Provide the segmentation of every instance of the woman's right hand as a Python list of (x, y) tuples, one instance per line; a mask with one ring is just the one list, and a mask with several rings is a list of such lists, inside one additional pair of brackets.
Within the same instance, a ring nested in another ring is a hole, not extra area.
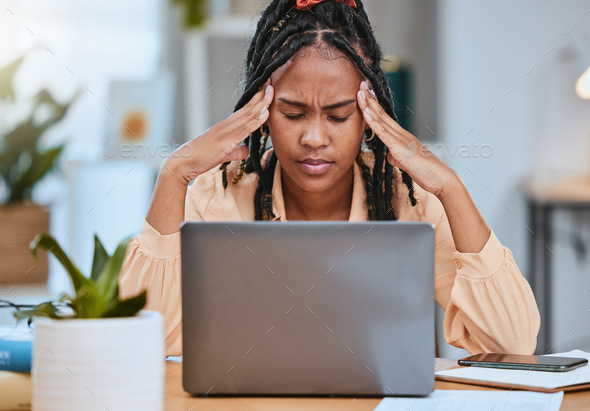
[(166, 159), (160, 171), (146, 218), (147, 222), (162, 235), (170, 234), (178, 232), (180, 225), (184, 220), (185, 210), (185, 200), (188, 184), (201, 174), (225, 162), (244, 159), (248, 156), (249, 152), (248, 148), (240, 143), (267, 120), (269, 115), (268, 108), (272, 102), (275, 91), (268, 80), (260, 91), (243, 107), (224, 120), (211, 127), (202, 134), (181, 146)]
[(264, 124), (268, 118), (269, 114), (268, 108), (272, 102), (275, 91), (268, 80), (246, 105), (224, 120), (216, 124), (197, 137), (182, 145), (169, 156), (162, 167), (160, 174), (172, 173), (186, 186), (199, 175), (223, 163), (233, 161), (245, 159), (249, 153), (248, 147), (240, 144), (254, 131)]

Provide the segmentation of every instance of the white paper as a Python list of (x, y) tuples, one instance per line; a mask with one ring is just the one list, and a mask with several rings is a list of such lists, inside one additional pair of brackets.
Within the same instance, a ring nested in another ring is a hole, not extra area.
[(407, 398), (387, 397), (380, 402), (375, 411), (463, 411), (475, 411), (479, 410), (486, 411), (492, 410), (503, 411), (558, 411), (562, 402), (563, 392), (550, 394), (524, 391), (481, 391), (459, 390), (435, 390), (430, 396), (421, 398)]
[[(464, 367), (456, 369), (434, 372), (438, 376), (459, 377), (463, 379), (477, 380), (482, 381), (531, 386), (551, 389), (590, 382), (590, 364), (570, 371), (564, 372), (550, 372), (523, 370), (512, 370), (476, 367)], [(574, 350), (566, 353), (550, 354), (554, 356), (586, 358), (590, 360), (590, 353), (579, 350)]]

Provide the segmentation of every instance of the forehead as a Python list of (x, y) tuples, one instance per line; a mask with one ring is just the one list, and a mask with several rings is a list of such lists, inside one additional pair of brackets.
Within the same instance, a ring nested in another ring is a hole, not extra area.
[(278, 90), (305, 92), (314, 91), (315, 95), (320, 92), (352, 89), (353, 94), (357, 90), (360, 83), (364, 78), (358, 67), (340, 52), (333, 49), (311, 47), (302, 50), (284, 65), (276, 70), (271, 77), (271, 84)]

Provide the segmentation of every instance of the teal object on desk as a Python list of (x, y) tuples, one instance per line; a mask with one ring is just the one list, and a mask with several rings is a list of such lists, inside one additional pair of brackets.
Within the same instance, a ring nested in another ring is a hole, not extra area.
[(394, 107), (394, 111), (398, 118), (398, 122), (403, 128), (412, 133), (413, 133), (412, 111), (411, 92), (411, 74), (410, 69), (402, 65), (393, 71), (385, 71), (385, 75), (393, 95)]
[(8, 336), (0, 339), (0, 370), (8, 371), (29, 373), (31, 372), (33, 336), (27, 328), (17, 330)]

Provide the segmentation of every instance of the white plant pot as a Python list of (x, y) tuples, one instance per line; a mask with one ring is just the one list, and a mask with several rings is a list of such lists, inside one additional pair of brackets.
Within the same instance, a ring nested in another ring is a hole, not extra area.
[(163, 319), (158, 312), (142, 311), (137, 316), (122, 318), (54, 320), (39, 317), (35, 321), (35, 337), (32, 370), (33, 392), (32, 406), (34, 411), (64, 411), (123, 410), (162, 411), (163, 405), (165, 365), (164, 356)]

